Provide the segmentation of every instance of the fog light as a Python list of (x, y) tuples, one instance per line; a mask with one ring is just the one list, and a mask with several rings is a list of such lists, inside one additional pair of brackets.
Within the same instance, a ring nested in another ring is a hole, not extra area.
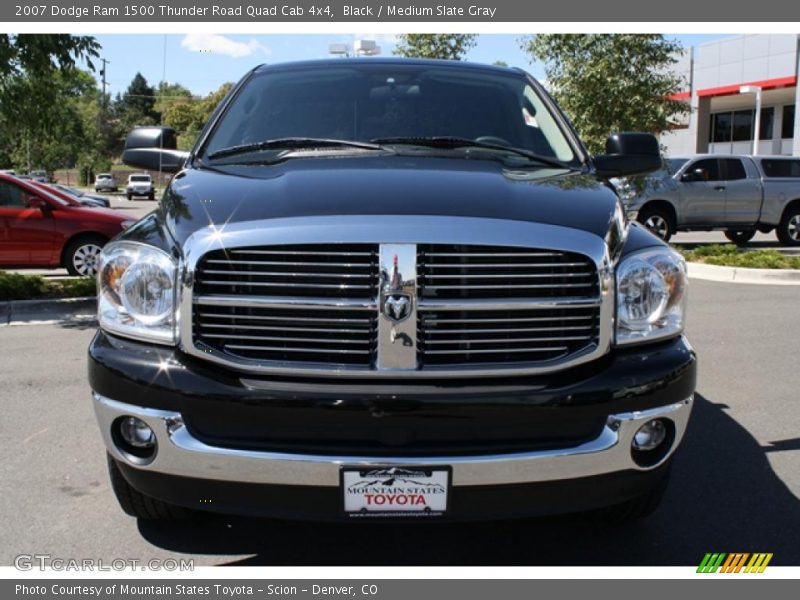
[(656, 449), (666, 440), (667, 434), (667, 429), (663, 421), (659, 419), (655, 419), (647, 422), (638, 429), (634, 436), (632, 444), (635, 450), (646, 451), (650, 451)]
[(125, 417), (120, 424), (120, 433), (122, 438), (126, 443), (135, 448), (144, 449), (152, 448), (155, 444), (155, 435), (152, 429), (143, 421), (135, 417)]

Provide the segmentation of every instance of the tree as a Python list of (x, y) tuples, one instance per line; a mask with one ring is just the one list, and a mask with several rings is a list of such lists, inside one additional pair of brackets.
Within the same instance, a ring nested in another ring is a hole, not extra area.
[(138, 125), (157, 125), (161, 117), (155, 109), (156, 100), (155, 91), (148, 83), (146, 79), (141, 73), (137, 72), (125, 92), (115, 100), (114, 111), (122, 123), (123, 129), (127, 131)]
[[(93, 37), (61, 34), (11, 35), (0, 33), (0, 165), (30, 168), (34, 159), (40, 160), (39, 165), (53, 164), (64, 149), (60, 135), (72, 136), (76, 130), (66, 131), (75, 123), (63, 121), (65, 110), (69, 110), (67, 99), (75, 96), (86, 83), (76, 65), (82, 59), (93, 70), (92, 58), (97, 57), (100, 46)], [(54, 150), (53, 146), (41, 149), (38, 142), (44, 137), (57, 141), (62, 150)], [(38, 151), (42, 158), (35, 156)]]
[(399, 34), (397, 45), (393, 53), (400, 56), (439, 59), (462, 60), (465, 54), (476, 45), (477, 34)]
[(496, 66), (503, 67), (507, 67), (509, 66), (508, 63), (502, 60), (495, 60), (492, 64)]
[(0, 82), (14, 76), (26, 75), (34, 79), (48, 77), (55, 71), (67, 71), (75, 68), (77, 59), (84, 59), (91, 70), (95, 70), (91, 59), (98, 56), (99, 44), (92, 36), (76, 36), (65, 34), (24, 34), (16, 35), (0, 34)]
[(26, 76), (13, 77), (4, 90), (8, 103), (4, 104), (0, 113), (0, 143), (9, 162), (20, 167), (40, 167), (51, 171), (66, 165), (72, 166), (78, 163), (81, 156), (87, 156), (98, 151), (101, 145), (98, 135), (99, 109), (101, 96), (93, 76), (88, 72), (75, 69), (70, 71), (55, 71), (45, 85), (39, 80)]
[(545, 62), (545, 73), (551, 93), (570, 118), (589, 150), (594, 153), (604, 152), (606, 135), (614, 131), (643, 131), (659, 134), (672, 128), (676, 118), (691, 111), (688, 104), (673, 97), (685, 87), (683, 79), (671, 72), (670, 67), (676, 63), (682, 48), (678, 42), (655, 34), (544, 34), (523, 38), (521, 48), (535, 59)]
[(187, 97), (182, 98), (178, 97), (168, 104), (163, 112), (163, 121), (166, 126), (173, 127), (178, 134), (179, 148), (187, 149), (192, 147), (202, 129), (215, 109), (232, 87), (232, 83), (225, 83), (216, 90), (203, 98)]

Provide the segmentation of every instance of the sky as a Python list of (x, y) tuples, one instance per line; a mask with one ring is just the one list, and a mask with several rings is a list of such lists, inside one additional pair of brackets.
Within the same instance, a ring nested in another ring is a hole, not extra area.
[[(329, 57), (328, 50), (331, 43), (346, 43), (350, 45), (356, 40), (375, 40), (380, 47), (383, 55), (391, 56), (395, 44), (394, 35), (359, 33), (349, 34), (299, 34), (243, 35), (205, 34), (165, 35), (143, 34), (99, 34), (95, 36), (102, 46), (100, 55), (109, 61), (107, 68), (108, 92), (114, 95), (125, 90), (138, 70), (153, 87), (162, 80), (181, 84), (196, 95), (205, 95), (215, 90), (224, 82), (235, 82), (251, 68), (259, 64)], [(467, 56), (468, 61), (491, 63), (500, 60), (508, 64), (526, 69), (538, 79), (545, 78), (542, 64), (532, 64), (519, 47), (519, 40), (524, 34), (480, 34), (476, 45)], [(721, 34), (707, 35), (668, 35), (677, 39), (687, 48), (725, 37)]]

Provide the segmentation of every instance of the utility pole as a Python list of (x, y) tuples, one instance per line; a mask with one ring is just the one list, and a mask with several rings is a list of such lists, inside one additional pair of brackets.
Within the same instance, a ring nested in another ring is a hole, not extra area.
[(102, 63), (103, 65), (101, 69), (100, 74), (102, 78), (102, 82), (103, 104), (104, 108), (107, 108), (107, 100), (106, 89), (107, 85), (106, 76), (107, 68), (106, 70), (106, 65), (111, 63), (107, 59), (101, 58)]

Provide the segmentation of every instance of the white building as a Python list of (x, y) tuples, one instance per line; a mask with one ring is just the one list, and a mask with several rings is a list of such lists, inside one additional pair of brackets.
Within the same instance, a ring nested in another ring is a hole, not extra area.
[(800, 72), (800, 35), (773, 34), (768, 35), (747, 35), (729, 38), (701, 45), (686, 52), (674, 69), (688, 81), (689, 88), (676, 96), (691, 103), (692, 113), (681, 126), (660, 138), (669, 155), (716, 152), (748, 154), (752, 153), (755, 124), (756, 92), (740, 93), (740, 87), (753, 86), (761, 89), (761, 116), (758, 154), (800, 155), (800, 117), (797, 113), (800, 105), (800, 88), (797, 83)]

